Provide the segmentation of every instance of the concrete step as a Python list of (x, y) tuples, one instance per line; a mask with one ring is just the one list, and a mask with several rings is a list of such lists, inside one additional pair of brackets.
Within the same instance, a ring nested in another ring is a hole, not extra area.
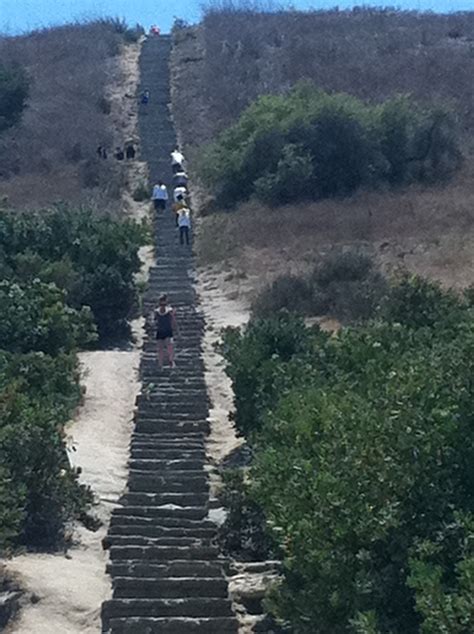
[(113, 597), (115, 598), (174, 598), (178, 599), (183, 598), (199, 597), (216, 598), (228, 598), (228, 587), (227, 582), (224, 578), (212, 577), (208, 578), (198, 577), (188, 577), (170, 578), (164, 577), (159, 579), (149, 578), (139, 578), (115, 577), (113, 581)]
[(238, 634), (238, 625), (237, 620), (233, 617), (187, 618), (146, 618), (134, 617), (123, 619), (111, 619), (110, 623), (112, 634)]
[(126, 493), (120, 497), (120, 503), (124, 505), (137, 506), (155, 506), (172, 505), (185, 508), (196, 504), (207, 505), (209, 496), (209, 491), (207, 489), (201, 492), (192, 491), (178, 492), (173, 492), (165, 491), (161, 493), (133, 492)]
[(104, 540), (107, 547), (118, 546), (128, 547), (129, 546), (135, 546), (178, 547), (203, 547), (212, 546), (211, 537), (177, 536), (162, 536), (154, 537), (139, 535), (121, 535), (109, 534)]
[(175, 578), (180, 577), (208, 577), (223, 578), (222, 562), (210, 560), (177, 560), (169, 562), (152, 563), (139, 560), (125, 560), (118, 562), (110, 562), (107, 566), (107, 573), (113, 577), (121, 577), (152, 578), (159, 579), (165, 577), (171, 577)]
[(207, 516), (207, 507), (203, 506), (190, 506), (184, 508), (172, 505), (154, 506), (134, 506), (129, 505), (115, 508), (111, 520), (112, 524), (117, 516), (123, 516), (139, 518), (163, 518), (201, 520)]
[(213, 539), (217, 532), (217, 526), (212, 526), (208, 527), (200, 525), (193, 527), (184, 527), (182, 526), (170, 527), (158, 525), (137, 525), (121, 524), (123, 525), (111, 526), (108, 533), (108, 537), (123, 536), (130, 536), (134, 537), (139, 536), (150, 537), (154, 538), (161, 537), (190, 537), (204, 539)]
[(213, 546), (133, 546), (120, 545), (110, 547), (110, 558), (112, 561), (133, 559), (149, 561), (167, 561), (193, 559), (199, 560), (206, 559), (216, 559), (218, 555), (218, 549)]
[(197, 618), (202, 617), (209, 617), (232, 616), (230, 601), (224, 598), (193, 598), (171, 599), (145, 599), (114, 599), (104, 602), (102, 609), (103, 622), (107, 623), (111, 618), (136, 617), (157, 617), (172, 616)]
[(129, 461), (129, 466), (131, 469), (143, 471), (149, 471), (157, 473), (172, 471), (193, 471), (204, 470), (204, 455), (197, 458), (178, 459), (172, 460), (135, 458)]

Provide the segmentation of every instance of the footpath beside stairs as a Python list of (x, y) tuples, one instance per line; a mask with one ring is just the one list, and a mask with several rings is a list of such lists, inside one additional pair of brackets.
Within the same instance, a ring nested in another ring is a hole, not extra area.
[[(147, 315), (156, 305), (160, 292), (169, 293), (170, 302), (176, 309), (181, 336), (177, 346), (177, 370), (158, 372), (155, 343), (152, 334), (145, 339), (140, 366), (143, 390), (137, 401), (134, 430), (131, 441), (128, 486), (119, 506), (113, 512), (106, 542), (110, 552), (110, 562), (107, 569), (112, 578), (114, 596), (102, 606), (103, 631), (115, 634), (234, 634), (238, 632), (238, 623), (233, 611), (223, 570), (225, 562), (215, 544), (216, 525), (208, 519), (209, 485), (206, 469), (205, 440), (209, 430), (207, 419), (209, 406), (201, 350), (204, 321), (197, 308), (193, 280), (193, 260), (190, 247), (180, 245), (172, 212), (168, 209), (156, 218), (156, 265), (151, 269), (143, 310)], [(169, 75), (170, 38), (165, 36), (144, 42), (141, 58), (141, 90), (150, 89), (151, 99), (140, 115), (142, 154), (148, 162), (151, 182), (160, 178), (171, 188), (170, 152), (177, 143), (168, 107), (170, 100)]]

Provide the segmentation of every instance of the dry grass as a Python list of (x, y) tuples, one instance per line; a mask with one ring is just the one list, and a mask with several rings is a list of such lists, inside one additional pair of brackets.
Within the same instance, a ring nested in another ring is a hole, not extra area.
[(470, 130), (474, 121), (473, 78), (474, 74), (474, 12), (444, 15), (365, 8), (349, 11), (278, 12), (270, 13), (248, 10), (209, 11), (203, 22), (203, 33), (205, 56), (200, 80), (214, 134), (233, 121), (244, 108), (260, 94), (285, 92), (299, 80), (309, 79), (324, 90), (347, 92), (365, 100), (380, 101), (397, 92), (410, 93), (421, 102), (443, 101), (452, 105), (466, 130)]
[(12, 64), (18, 63), (26, 68), (31, 83), (30, 98), (21, 123), (0, 137), (0, 193), (8, 198), (12, 206), (35, 206), (63, 200), (76, 201), (98, 197), (103, 200), (117, 199), (120, 192), (121, 176), (112, 160), (99, 162), (96, 157), (96, 148), (100, 143), (112, 147), (113, 129), (106, 106), (107, 83), (116, 71), (120, 52), (123, 45), (123, 35), (117, 32), (113, 22), (93, 22), (37, 31), (24, 36), (0, 38), (0, 57), (3, 63)]
[(299, 273), (311, 269), (321, 258), (332, 250), (356, 246), (370, 253), (374, 253), (387, 271), (402, 267), (438, 280), (449, 286), (464, 287), (473, 283), (474, 275), (474, 169), (467, 167), (451, 184), (443, 188), (429, 188), (413, 187), (401, 192), (361, 192), (351, 198), (269, 209), (254, 203), (247, 203), (234, 212), (216, 214), (202, 218), (200, 222), (198, 248), (199, 260), (202, 265), (222, 264), (248, 278), (247, 288), (257, 290), (282, 273)]
[(174, 113), (181, 137), (191, 158), (200, 152), (200, 147), (236, 118), (245, 106), (261, 93), (283, 93), (299, 80), (308, 78), (327, 91), (344, 91), (370, 101), (379, 101), (398, 92), (410, 92), (422, 102), (439, 101), (450, 104), (459, 118), (467, 159), (462, 172), (448, 186), (436, 188), (411, 187), (404, 191), (359, 192), (353, 198), (272, 209), (253, 203), (245, 204), (231, 214), (219, 213), (201, 219), (197, 244), (201, 265), (225, 263), (242, 294), (252, 294), (279, 274), (308, 270), (321, 256), (335, 248), (358, 246), (376, 255), (386, 270), (402, 266), (459, 288), (471, 284), (474, 278), (474, 162), (472, 158), (474, 111), (473, 87), (474, 65), (474, 12), (446, 15), (367, 9), (350, 11), (286, 12), (236, 11), (231, 9), (209, 11), (200, 27), (176, 31), (173, 58), (173, 81), (175, 90)]

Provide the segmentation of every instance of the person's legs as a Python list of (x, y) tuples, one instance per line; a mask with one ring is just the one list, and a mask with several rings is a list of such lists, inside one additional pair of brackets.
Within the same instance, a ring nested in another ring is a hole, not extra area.
[(189, 227), (184, 227), (185, 231), (186, 246), (187, 245), (189, 245)]
[(158, 362), (160, 370), (163, 368), (164, 356), (164, 340), (162, 339), (157, 339), (157, 343)]
[(155, 211), (158, 211), (159, 209), (159, 200), (155, 199), (153, 200), (154, 206)]
[(170, 364), (171, 368), (175, 368), (174, 353), (174, 345), (173, 340), (174, 339), (171, 338), (167, 339), (167, 348), (169, 364)]
[(184, 235), (186, 227), (179, 227), (180, 240), (180, 244), (183, 245), (184, 243)]

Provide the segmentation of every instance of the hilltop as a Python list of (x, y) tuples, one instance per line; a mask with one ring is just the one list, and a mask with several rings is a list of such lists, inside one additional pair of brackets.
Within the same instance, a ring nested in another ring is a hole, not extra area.
[[(463, 168), (450, 183), (431, 187), (416, 185), (407, 188), (370, 192), (361, 190), (355, 196), (270, 210), (253, 202), (244, 203), (232, 214), (215, 213), (205, 218), (201, 226), (200, 256), (203, 264), (218, 264), (237, 273), (240, 288), (251, 293), (280, 273), (311, 268), (320, 257), (335, 248), (359, 247), (375, 255), (389, 271), (403, 266), (449, 285), (464, 287), (472, 281), (473, 215), (474, 190), (472, 77), (474, 70), (474, 12), (444, 15), (389, 10), (359, 9), (351, 11), (277, 12), (210, 10), (199, 27), (175, 30), (174, 75), (175, 96), (174, 111), (179, 131), (194, 166), (198, 166), (203, 147), (236, 120), (247, 105), (261, 94), (284, 94), (300, 80), (310, 81), (327, 92), (345, 92), (369, 103), (378, 103), (392, 95), (409, 93), (421, 104), (440, 104), (448, 108), (456, 119), (465, 158)], [(201, 199), (203, 213), (208, 210), (205, 197)]]

